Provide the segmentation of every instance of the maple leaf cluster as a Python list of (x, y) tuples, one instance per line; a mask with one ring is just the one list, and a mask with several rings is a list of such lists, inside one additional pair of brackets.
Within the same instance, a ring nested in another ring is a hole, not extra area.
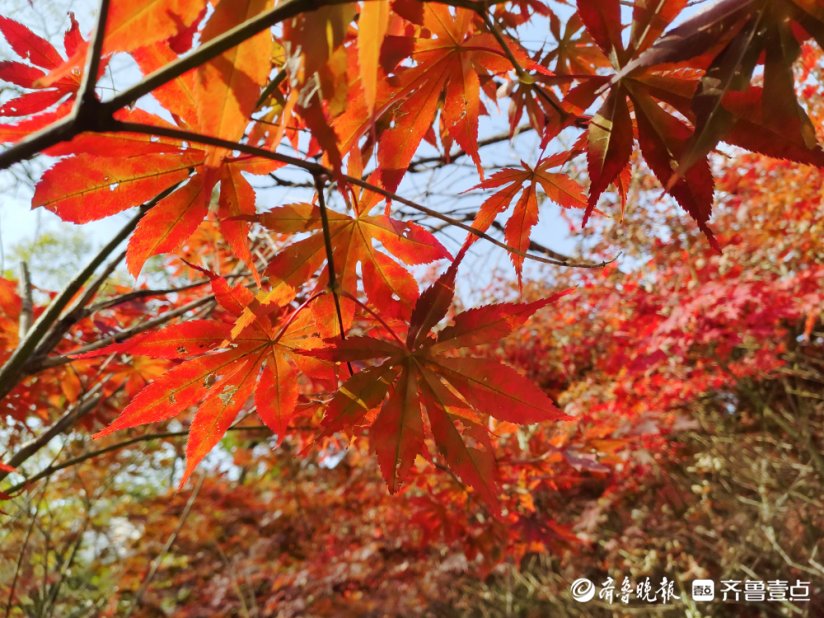
[[(453, 303), (458, 266), (475, 243), (489, 239), (506, 248), (521, 286), (539, 215), (539, 198), (581, 213), (585, 225), (612, 186), (623, 210), (630, 198), (635, 147), (663, 190), (688, 212), (716, 251), (722, 246), (708, 225), (715, 195), (710, 155), (721, 142), (799, 163), (824, 167), (824, 155), (812, 121), (797, 97), (794, 67), (809, 40), (822, 44), (824, 5), (816, 0), (719, 0), (696, 14), (683, 14), (687, 0), (636, 0), (627, 12), (618, 0), (580, 0), (562, 28), (560, 14), (542, 2), (436, 4), (402, 0), (303, 6), (299, 0), (276, 7), (268, 0), (155, 0), (140, 4), (104, 3), (99, 25), (84, 39), (72, 15), (61, 52), (11, 17), (0, 17), (0, 31), (18, 59), (0, 63), (0, 78), (24, 91), (0, 106), (0, 138), (11, 145), (3, 155), (4, 166), (39, 152), (59, 158), (37, 181), (31, 203), (79, 225), (138, 207), (141, 211), (124, 256), (129, 273), (138, 278), (154, 255), (188, 256), (187, 271), (207, 278), (211, 291), (206, 317), (183, 311), (186, 319), (159, 329), (139, 329), (105, 342), (59, 351), (75, 364), (109, 356), (122, 373), (132, 357), (156, 360), (165, 372), (132, 397), (117, 419), (98, 435), (172, 418), (193, 407), (183, 482), (253, 401), (255, 415), (282, 440), (299, 417), (316, 423), (318, 440), (336, 432), (367, 433), (390, 491), (395, 492), (410, 478), (417, 458), (440, 453), (447, 466), (497, 513), (499, 509), (490, 419), (518, 424), (567, 419), (550, 396), (508, 366), (470, 353), (467, 348), (496, 343), (563, 294), (557, 292), (530, 303), (498, 303), (457, 313), (448, 327), (437, 329)], [(416, 156), (434, 147), (442, 164), (468, 155), (478, 172), (476, 188), (493, 192), (465, 222), (402, 197)], [(539, 137), (538, 155), (489, 175), (480, 156), (479, 119), (508, 102), (510, 135), (528, 129)], [(285, 168), (306, 172), (314, 197), (259, 212), (257, 182)], [(114, 54), (129, 54), (144, 79), (103, 101), (93, 88)], [(8, 348), (33, 346), (36, 362), (10, 355), (2, 383), (11, 383), (23, 367), (35, 373), (58, 342), (38, 346), (42, 330), (22, 342), (8, 338)], [(528, 50), (518, 39), (519, 26), (547, 21), (559, 45), (549, 53)], [(469, 233), (454, 258), (427, 226), (436, 219)], [(676, 316), (657, 326), (648, 349), (668, 348), (685, 326)], [(707, 284), (692, 308), (709, 320), (724, 291)], [(413, 267), (435, 264), (446, 269), (421, 293)], [(587, 190), (568, 173), (580, 161), (586, 168)], [(409, 220), (399, 204), (427, 215), (420, 223)], [(740, 312), (759, 286), (740, 295)], [(14, 300), (4, 300), (10, 315), (19, 311)], [(505, 241), (489, 236), (498, 225)]]

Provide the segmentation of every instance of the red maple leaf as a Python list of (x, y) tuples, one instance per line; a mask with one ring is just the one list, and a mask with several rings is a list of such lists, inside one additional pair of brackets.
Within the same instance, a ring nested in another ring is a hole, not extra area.
[(541, 390), (514, 370), (495, 361), (482, 358), (456, 355), (457, 350), (497, 341), (525, 322), (534, 312), (561, 297), (563, 292), (533, 303), (505, 303), (472, 309), (456, 315), (452, 324), (435, 335), (430, 331), (446, 314), (452, 302), (458, 259), (435, 283), (420, 295), (415, 305), (405, 340), (396, 334), (391, 341), (368, 336), (336, 341), (330, 348), (307, 352), (321, 358), (348, 362), (383, 359), (380, 363), (356, 373), (344, 383), (328, 405), (323, 423), (326, 434), (362, 424), (368, 412), (379, 407), (379, 412), (370, 426), (370, 441), (390, 491), (395, 493), (409, 475), (416, 456), (424, 451), (425, 427), (422, 410), (426, 410), (429, 431), (448, 465), (494, 510), (498, 509), (494, 459), (486, 429), (486, 416), (521, 424), (567, 418)]
[[(537, 186), (540, 186), (548, 199), (566, 208), (586, 208), (586, 199), (580, 186), (565, 174), (547, 171), (568, 160), (569, 155), (565, 152), (541, 159), (534, 168), (522, 161), (522, 169), (505, 167), (473, 188), (500, 189), (482, 204), (473, 222), (473, 227), (481, 231), (486, 231), (499, 213), (507, 209), (520, 191), (520, 195), (504, 231), (507, 244), (521, 253), (509, 253), (520, 283), (524, 258), (523, 254), (529, 249), (530, 232), (538, 220)], [(470, 235), (466, 241), (469, 245), (476, 240), (477, 236)]]
[[(9, 45), (22, 61), (9, 60), (0, 62), (0, 79), (30, 91), (12, 98), (0, 106), (0, 116), (17, 117), (37, 114), (50, 108), (57, 103), (71, 101), (75, 97), (82, 78), (80, 64), (74, 58), (82, 58), (88, 46), (79, 31), (79, 27), (73, 13), (69, 13), (70, 25), (64, 36), (64, 49), (69, 60), (64, 58), (50, 42), (37, 35), (24, 25), (4, 16), (0, 16), (0, 31), (6, 39)], [(50, 114), (45, 121), (50, 121), (62, 113)], [(13, 130), (3, 126), (2, 136)], [(104, 71), (107, 63), (103, 61), (100, 68), (100, 74)], [(43, 124), (43, 119), (38, 119), (39, 124)]]
[(81, 358), (119, 353), (183, 361), (143, 389), (129, 403), (114, 422), (95, 436), (101, 437), (123, 429), (170, 419), (192, 406), (197, 406), (190, 429), (186, 452), (187, 462), (181, 486), (200, 462), (219, 441), (248, 401), (253, 397), (257, 416), (282, 440), (298, 403), (298, 371), (315, 378), (330, 380), (334, 375), (328, 363), (299, 354), (297, 350), (321, 347), (314, 315), (303, 306), (296, 309), (281, 307), (279, 311), (260, 316), (234, 340), (231, 335), (232, 323), (254, 299), (252, 293), (242, 286), (231, 287), (223, 278), (212, 276), (212, 285), (216, 300), (231, 319), (193, 320), (135, 337), (124, 343), (111, 345), (76, 357)]

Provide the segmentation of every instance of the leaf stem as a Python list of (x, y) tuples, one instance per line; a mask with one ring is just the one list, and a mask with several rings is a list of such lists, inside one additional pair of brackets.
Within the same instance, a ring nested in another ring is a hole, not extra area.
[(346, 292), (341, 293), (365, 310), (377, 320), (402, 347), (406, 347), (405, 343), (387, 323), (383, 319), (380, 315), (359, 299), (357, 297)]
[[(312, 175), (315, 183), (321, 217), (322, 229), (327, 260), (328, 280), (328, 287), (332, 294), (338, 325), (340, 338), (343, 342), (346, 339), (345, 330), (336, 277), (333, 258), (333, 248), (331, 238), (331, 234), (326, 203), (324, 193), (324, 189), (323, 174), (316, 173)], [(346, 363), (350, 376), (354, 375), (353, 369), (351, 363), (347, 361)]]
[(273, 341), (274, 344), (279, 341), (303, 309), (304, 309), (314, 300), (326, 293), (325, 290), (313, 294), (299, 305), (289, 317), (285, 320), (283, 325)]
[(481, 6), (476, 9), (476, 13), (484, 20), (485, 24), (496, 40), (502, 49), (515, 70), (520, 82), (524, 84), (528, 84), (534, 90), (558, 113), (563, 117), (569, 114), (549, 94), (539, 87), (535, 80), (519, 63), (502, 33), (485, 6)]
[(340, 302), (333, 257), (333, 249), (327, 207), (324, 194), (324, 189), (323, 176), (320, 174), (313, 175), (316, 188), (320, 213), (321, 217), (322, 229), (327, 260), (328, 280), (328, 286), (332, 294), (338, 322), (340, 336), (342, 340), (345, 340), (345, 330)]

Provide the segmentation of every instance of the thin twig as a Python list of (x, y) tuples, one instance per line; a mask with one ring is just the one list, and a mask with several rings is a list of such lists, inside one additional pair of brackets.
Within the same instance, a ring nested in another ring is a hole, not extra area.
[(378, 194), (389, 200), (400, 203), (434, 218), (448, 223), (497, 246), (511, 253), (536, 262), (560, 266), (580, 268), (601, 268), (612, 261), (590, 262), (569, 262), (547, 258), (519, 250), (465, 223), (359, 178), (343, 174), (337, 175), (331, 170), (320, 164), (295, 157), (270, 151), (259, 147), (189, 131), (173, 128), (112, 120), (107, 126), (107, 130), (130, 132), (167, 137), (238, 151), (294, 166), (303, 169), (314, 176), (319, 175), (326, 177), (338, 176), (351, 184)]
[(44, 611), (43, 615), (53, 616), (54, 611), (61, 588), (65, 580), (67, 575), (71, 572), (71, 568), (77, 556), (79, 550), (83, 542), (85, 534), (91, 521), (91, 518), (87, 508), (86, 515), (83, 522), (82, 528), (78, 531), (70, 552), (68, 559), (64, 561), (64, 552), (59, 555), (59, 562), (62, 562), (57, 581), (51, 585), (51, 590), (45, 605), (48, 609), (48, 615)]
[(104, 300), (87, 307), (84, 311), (84, 317), (123, 304), (134, 301), (173, 294), (190, 290), (207, 285), (211, 282), (207, 279), (202, 279), (183, 286), (159, 289), (147, 289), (137, 290)]
[[(409, 165), (407, 169), (412, 172), (416, 172), (423, 165), (431, 163), (444, 164), (448, 161), (452, 162), (468, 154), (464, 149), (458, 149), (453, 153), (431, 156), (423, 156), (413, 160)], [(495, 145), (512, 139), (521, 134), (534, 129), (529, 125), (520, 125), (511, 132), (507, 131), (478, 140), (477, 145), (479, 148), (491, 145)]]
[[(225, 571), (228, 574), (235, 592), (241, 604), (242, 616), (246, 618), (251, 616), (243, 587), (236, 577), (231, 563), (225, 553), (217, 542), (213, 541), (211, 544), (216, 550), (220, 559), (224, 563)], [(250, 596), (254, 601), (254, 591), (252, 590)]]
[[(136, 300), (161, 296), (187, 291), (210, 284), (210, 279), (202, 279), (182, 286), (159, 289), (149, 289), (137, 290), (130, 292), (102, 301), (88, 307), (84, 311), (84, 317), (91, 315), (105, 309)], [(223, 275), (225, 279), (230, 280), (246, 277), (250, 275), (249, 271), (245, 271), (240, 273)]]
[(18, 558), (15, 570), (10, 587), (4, 614), (5, 618), (9, 618), (14, 597), (16, 586), (29, 540), (39, 514), (40, 504), (44, 497), (48, 486), (48, 480), (41, 490), (39, 498), (35, 504), (35, 509), (28, 527)]
[(125, 249), (109, 263), (103, 270), (86, 288), (81, 296), (67, 313), (56, 322), (54, 326), (32, 354), (31, 358), (26, 365), (36, 364), (39, 359), (48, 355), (60, 342), (68, 331), (79, 321), (84, 317), (84, 308), (95, 296), (100, 288), (125, 257)]
[[(213, 301), (213, 294), (192, 301), (176, 309), (167, 312), (151, 320), (101, 339), (71, 351), (67, 354), (76, 355), (88, 353), (114, 343), (119, 343), (133, 336), (160, 325), (201, 306)], [(56, 356), (43, 359), (28, 370), (33, 373), (48, 368), (71, 362), (72, 358), (68, 356)]]
[(318, 198), (318, 203), (321, 217), (322, 229), (327, 260), (328, 286), (332, 294), (336, 312), (341, 339), (345, 339), (345, 331), (337, 284), (333, 255), (333, 249), (327, 208), (324, 193), (324, 189), (323, 180), (321, 175), (315, 175), (314, 180)]

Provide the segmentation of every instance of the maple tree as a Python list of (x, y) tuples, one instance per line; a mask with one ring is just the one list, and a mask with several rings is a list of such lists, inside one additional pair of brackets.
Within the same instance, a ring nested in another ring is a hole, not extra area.
[[(106, 455), (142, 438), (127, 431), (149, 423), (186, 440), (184, 469), (174, 480), (182, 488), (208, 454), (235, 434), (274, 434), (273, 444), (326, 458), (345, 451), (372, 452), (389, 491), (410, 503), (422, 539), (442, 535), (491, 568), (503, 557), (569, 547), (581, 540), (567, 523), (538, 517), (535, 500), (559, 503), (589, 476), (614, 475), (617, 488), (644, 464), (623, 457), (641, 446), (659, 455), (680, 421), (678, 406), (782, 368), (781, 348), (742, 354), (759, 338), (778, 340), (788, 324), (806, 323), (800, 336), (809, 340), (820, 311), (821, 267), (815, 259), (814, 207), (794, 205), (794, 245), (775, 247), (785, 272), (746, 262), (746, 249), (776, 244), (776, 238), (740, 229), (728, 212), (763, 196), (715, 161), (722, 143), (776, 159), (741, 164), (816, 175), (824, 160), (818, 129), (824, 3), (817, 0), (721, 0), (696, 8), (685, 0), (580, 0), (576, 3), (375, 0), (360, 3), (162, 0), (133, 5), (103, 1), (89, 35), (70, 14), (61, 49), (10, 16), (0, 16), (0, 31), (15, 58), (0, 61), (0, 78), (15, 90), (0, 106), (0, 169), (46, 154), (49, 166), (35, 181), (31, 204), (78, 225), (130, 211), (131, 219), (62, 290), (35, 303), (31, 281), (0, 279), (0, 409), (14, 429), (42, 427), (29, 438), (10, 430), (0, 476), (14, 479), (3, 497), (30, 491), (61, 468), (51, 463), (38, 473), (16, 476), (55, 437), (79, 428), (103, 441), (77, 460)], [(516, 274), (515, 298), (456, 311), (456, 285), (479, 249), (505, 251)], [(625, 246), (607, 239), (572, 257), (546, 247), (534, 230), (551, 209), (584, 239), (601, 231), (617, 212), (642, 239)], [(430, 166), (469, 173), (468, 180), (449, 185), (446, 199), (408, 197)], [(108, 97), (99, 86), (114, 58), (129, 56), (135, 79)], [(618, 248), (639, 259), (655, 258), (660, 278), (651, 284), (642, 272), (622, 273), (615, 264)], [(500, 166), (495, 145), (533, 136), (535, 148)], [(545, 334), (566, 323), (566, 343), (517, 339), (526, 321)], [(524, 33), (546, 25), (551, 48), (531, 48)], [(555, 269), (550, 287), (531, 281), (527, 264)], [(391, 509), (369, 481), (359, 477), (374, 509)], [(476, 521), (461, 521), (467, 503), (486, 514)], [(108, 282), (123, 260), (131, 279)], [(219, 498), (225, 488), (200, 477), (200, 483)], [(499, 135), (484, 128), (497, 120), (508, 129)], [(256, 496), (243, 496), (249, 508), (262, 509)], [(693, 219), (687, 228), (674, 203)], [(664, 225), (650, 213), (666, 208)]]

